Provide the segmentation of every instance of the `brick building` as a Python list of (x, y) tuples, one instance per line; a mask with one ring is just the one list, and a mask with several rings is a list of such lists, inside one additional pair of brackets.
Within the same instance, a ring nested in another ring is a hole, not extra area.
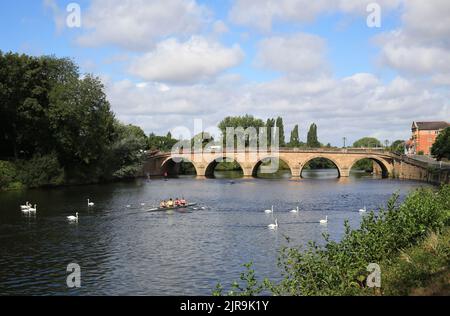
[(436, 122), (413, 122), (412, 127), (412, 135), (411, 139), (407, 143), (407, 153), (413, 155), (422, 154), (427, 155), (431, 155), (431, 148), (440, 132), (444, 130), (445, 128), (450, 127), (450, 123), (443, 121)]

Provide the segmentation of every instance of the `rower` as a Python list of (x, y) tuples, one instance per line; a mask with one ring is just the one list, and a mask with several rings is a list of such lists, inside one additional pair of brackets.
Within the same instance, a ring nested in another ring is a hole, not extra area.
[(179, 198), (176, 198), (175, 202), (175, 206), (177, 206), (177, 207), (181, 205), (181, 202)]
[(160, 203), (160, 207), (162, 208), (166, 208), (167, 206), (166, 207), (166, 202), (165, 201), (161, 201)]
[(172, 208), (174, 207), (174, 203), (173, 199), (168, 199), (170, 200), (166, 203), (167, 207)]
[(182, 199), (180, 201), (180, 205), (181, 205), (185, 206), (187, 203), (185, 199), (184, 198), (183, 196)]

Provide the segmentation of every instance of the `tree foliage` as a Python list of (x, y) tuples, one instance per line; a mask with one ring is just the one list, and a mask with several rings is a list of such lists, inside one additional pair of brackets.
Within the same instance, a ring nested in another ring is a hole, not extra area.
[[(136, 127), (124, 127), (116, 120), (104, 93), (104, 88), (99, 79), (89, 74), (81, 76), (77, 66), (69, 59), (62, 59), (49, 56), (38, 57), (0, 52), (0, 126), (0, 157), (13, 163), (19, 171), (27, 170), (16, 174), (14, 181), (19, 181), (29, 187), (67, 183), (95, 182), (111, 178), (113, 174), (122, 169), (127, 162), (133, 165), (136, 146), (145, 149), (145, 142), (135, 140), (131, 141), (129, 135), (134, 132), (123, 132), (127, 129), (136, 131)], [(121, 162), (108, 164), (108, 158), (114, 159), (121, 156)], [(116, 154), (119, 147), (121, 152), (131, 150), (122, 156)], [(139, 139), (147, 139), (141, 130), (140, 134)]]
[(151, 150), (159, 150), (163, 152), (169, 152), (178, 141), (177, 139), (172, 138), (172, 136), (170, 132), (165, 136), (158, 136), (154, 133), (151, 133), (148, 138), (147, 145), (147, 147)]
[(279, 144), (280, 147), (284, 147), (286, 144), (285, 140), (284, 125), (282, 117), (278, 117), (276, 120), (276, 127), (279, 129), (277, 129)]
[(399, 154), (403, 154), (405, 151), (405, 141), (401, 140), (396, 140), (391, 144), (390, 149), (393, 152)]
[(322, 146), (318, 140), (317, 131), (317, 126), (314, 122), (310, 127), (307, 137), (307, 146), (311, 148), (318, 148)]
[(431, 153), (436, 159), (440, 160), (444, 158), (446, 159), (450, 159), (450, 127), (447, 127), (446, 129), (439, 134), (436, 140), (431, 149)]
[(245, 135), (243, 132), (247, 131), (248, 128), (253, 128), (257, 131), (255, 136), (259, 136), (259, 129), (265, 126), (264, 122), (260, 119), (255, 118), (251, 115), (244, 115), (246, 116), (227, 117), (220, 122), (218, 126), (222, 134), (224, 147), (226, 145), (227, 135), (227, 128), (235, 128), (234, 144), (241, 142), (247, 147), (251, 144), (257, 142), (257, 139), (250, 139), (249, 135)]
[(369, 148), (382, 147), (382, 146), (381, 142), (377, 139), (372, 137), (364, 137), (354, 142), (353, 147), (358, 148)]

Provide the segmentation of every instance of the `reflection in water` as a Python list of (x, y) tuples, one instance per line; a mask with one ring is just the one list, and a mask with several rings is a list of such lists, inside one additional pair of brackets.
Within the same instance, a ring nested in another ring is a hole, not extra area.
[[(416, 182), (392, 180), (373, 180), (371, 176), (354, 175), (350, 178), (333, 179), (328, 171), (322, 171), (301, 180), (275, 179), (218, 179), (199, 180), (192, 178), (132, 182), (93, 186), (0, 193), (0, 294), (63, 295), (132, 295), (209, 295), (218, 281), (228, 284), (239, 278), (243, 263), (253, 261), (257, 275), (277, 279), (280, 275), (277, 266), (278, 249), (286, 244), (285, 236), (289, 236), (292, 245), (302, 245), (311, 240), (322, 241), (322, 234), (326, 232), (336, 241), (342, 236), (344, 220), (348, 219), (353, 228), (359, 224), (361, 217), (358, 210), (365, 205), (372, 210), (384, 204), (392, 193), (399, 190), (402, 196), (412, 189), (425, 184)], [(154, 205), (158, 205), (160, 200), (182, 195), (205, 209), (152, 213), (146, 211)], [(65, 286), (66, 268), (69, 263), (78, 263), (82, 270), (82, 289), (70, 290)], [(26, 201), (38, 204), (38, 213), (34, 216), (25, 216), (18, 207)], [(277, 231), (268, 230), (267, 225), (274, 222), (273, 215), (263, 213), (273, 205), (280, 225)], [(79, 212), (79, 223), (74, 225), (67, 222), (66, 216)], [(330, 219), (327, 227), (322, 226), (317, 222), (326, 216)], [(89, 197), (97, 203), (89, 209), (85, 202)], [(298, 214), (289, 213), (296, 205), (301, 209)]]

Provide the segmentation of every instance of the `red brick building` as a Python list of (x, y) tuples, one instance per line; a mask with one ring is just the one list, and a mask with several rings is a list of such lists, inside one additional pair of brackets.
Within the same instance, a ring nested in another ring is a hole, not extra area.
[(413, 155), (422, 154), (427, 155), (431, 155), (431, 148), (440, 132), (444, 130), (445, 128), (450, 127), (450, 123), (443, 121), (439, 121), (435, 122), (413, 122), (412, 127), (412, 135), (411, 139), (407, 143), (407, 153)]

